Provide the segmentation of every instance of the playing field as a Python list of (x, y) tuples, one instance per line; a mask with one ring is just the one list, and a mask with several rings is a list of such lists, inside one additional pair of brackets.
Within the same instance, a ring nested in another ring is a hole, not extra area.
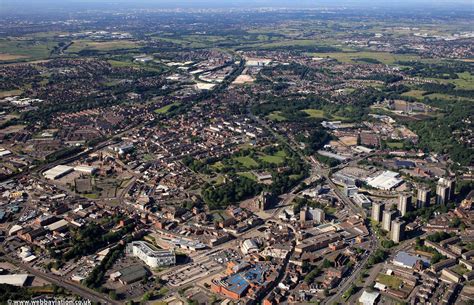
[(48, 58), (56, 43), (52, 41), (21, 40), (11, 39), (0, 39), (0, 62), (3, 61), (31, 60)]
[(396, 290), (399, 289), (400, 285), (402, 284), (402, 280), (401, 280), (398, 278), (397, 277), (384, 274), (379, 274), (377, 278), (377, 281), (391, 288)]
[(310, 116), (312, 118), (325, 118), (325, 116), (324, 111), (316, 109), (306, 109), (302, 111), (304, 112)]
[(264, 155), (260, 157), (261, 160), (265, 162), (271, 163), (279, 165), (283, 163), (285, 159), (285, 156), (279, 155), (278, 154), (278, 153), (274, 155)]
[(251, 168), (258, 167), (259, 164), (253, 159), (252, 158), (247, 156), (242, 156), (244, 157), (234, 157), (234, 159), (240, 163), (245, 167), (247, 168)]
[(256, 179), (255, 175), (254, 175), (250, 172), (238, 172), (237, 174), (240, 176), (245, 177), (251, 180), (256, 181)]
[(280, 111), (275, 111), (271, 113), (266, 117), (269, 119), (273, 121), (283, 121), (287, 120), (286, 117), (283, 116)]
[(319, 57), (324, 58), (332, 58), (345, 63), (354, 63), (354, 60), (367, 58), (371, 58), (379, 61), (385, 64), (394, 64), (398, 61), (405, 61), (420, 60), (420, 56), (405, 54), (394, 54), (386, 52), (379, 52), (364, 51), (360, 52), (341, 52), (319, 53), (310, 53), (311, 56)]
[(162, 114), (167, 113), (171, 108), (179, 105), (180, 104), (179, 102), (175, 102), (175, 103), (170, 104), (163, 107), (155, 110), (155, 113)]
[(425, 92), (426, 91), (420, 90), (410, 90), (410, 91), (403, 93), (402, 96), (412, 97), (418, 99), (422, 99)]
[(107, 51), (125, 49), (134, 49), (139, 48), (139, 44), (137, 42), (126, 40), (101, 41), (80, 40), (76, 40), (67, 50), (68, 53), (77, 53), (83, 50)]
[(10, 90), (6, 91), (0, 91), (0, 98), (2, 98), (12, 96), (20, 95), (22, 92), (22, 90)]

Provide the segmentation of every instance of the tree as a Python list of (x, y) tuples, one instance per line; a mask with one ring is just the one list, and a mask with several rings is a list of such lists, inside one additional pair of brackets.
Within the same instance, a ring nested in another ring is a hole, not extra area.
[(381, 242), (382, 246), (383, 247), (387, 249), (392, 248), (394, 245), (395, 247), (395, 242), (391, 240), (384, 240)]
[(142, 297), (142, 301), (145, 302), (149, 301), (152, 297), (153, 296), (152, 292), (146, 292)]
[(109, 298), (113, 300), (117, 300), (118, 299), (117, 294), (115, 290), (110, 290), (109, 293)]
[(324, 258), (323, 265), (322, 263), (323, 268), (328, 268), (332, 267), (332, 264), (329, 260), (325, 259)]

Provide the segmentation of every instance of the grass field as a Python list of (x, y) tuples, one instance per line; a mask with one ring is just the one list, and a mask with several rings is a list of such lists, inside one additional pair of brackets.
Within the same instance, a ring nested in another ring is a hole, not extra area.
[(19, 59), (28, 58), (28, 56), (20, 55), (10, 54), (0, 53), (0, 61), (8, 61), (15, 60)]
[(139, 48), (139, 44), (137, 42), (125, 40), (103, 41), (78, 40), (77, 40), (67, 49), (67, 53), (77, 53), (83, 50), (109, 51), (113, 50), (126, 49), (132, 49)]
[(451, 81), (456, 87), (457, 89), (474, 90), (474, 76), (472, 75), (468, 72), (464, 72), (462, 73), (458, 73), (459, 78)]
[(90, 199), (97, 199), (101, 196), (97, 193), (90, 193), (88, 194), (82, 194), (83, 197)]
[(379, 274), (377, 278), (377, 281), (385, 285), (390, 288), (394, 289), (395, 290), (399, 289), (400, 285), (402, 284), (402, 280), (394, 276), (392, 276), (385, 274)]
[(0, 91), (0, 98), (2, 98), (12, 96), (20, 95), (22, 92), (22, 90), (18, 90), (20, 89), (16, 90), (2, 91)]
[(281, 165), (285, 160), (286, 154), (284, 150), (279, 150), (281, 151), (278, 151), (272, 155), (265, 154), (259, 157), (259, 159), (265, 162), (272, 163), (277, 165)]
[(307, 47), (308, 46), (319, 46), (321, 45), (321, 41), (317, 40), (301, 39), (296, 39), (294, 40), (290, 40), (278, 41), (267, 43), (263, 43), (252, 45), (255, 47), (266, 49), (276, 48), (290, 46), (292, 47), (297, 46)]
[(287, 120), (281, 113), (280, 111), (275, 111), (271, 113), (266, 117), (269, 119), (273, 121), (283, 121)]
[(112, 67), (119, 67), (117, 68), (124, 67), (137, 67), (140, 65), (131, 61), (125, 61), (111, 60), (107, 60), (108, 64), (109, 62)]
[(255, 181), (257, 181), (255, 175), (254, 175), (250, 172), (238, 172), (237, 175), (248, 178), (249, 179)]
[(324, 118), (326, 117), (324, 111), (316, 109), (304, 109), (302, 111), (309, 115), (312, 118)]
[(426, 92), (422, 90), (410, 90), (410, 91), (403, 93), (402, 96), (412, 97), (417, 99), (421, 99), (425, 96), (422, 94)]
[(166, 113), (173, 107), (180, 105), (180, 103), (178, 102), (174, 102), (174, 103), (167, 105), (161, 108), (157, 109), (154, 111), (155, 113), (162, 114)]
[(394, 54), (385, 52), (360, 51), (362, 52), (342, 52), (320, 53), (310, 53), (311, 56), (326, 58), (327, 57), (335, 59), (341, 62), (348, 63), (354, 63), (353, 59), (370, 58), (377, 60), (385, 64), (391, 65), (398, 61), (420, 60), (420, 56), (405, 54)]
[(258, 162), (253, 159), (252, 158), (247, 156), (242, 156), (244, 157), (234, 157), (233, 159), (239, 162), (240, 163), (245, 167), (250, 169), (251, 168), (258, 167)]
[(212, 168), (220, 170), (221, 169), (224, 167), (223, 163), (220, 161), (217, 162), (211, 165)]
[(216, 185), (220, 185), (225, 183), (225, 177), (221, 175), (218, 175), (215, 180), (214, 183)]
[(399, 149), (403, 148), (403, 143), (401, 142), (388, 142), (386, 143), (389, 148), (395, 149)]
[(107, 61), (110, 63), (112, 67), (123, 68), (130, 68), (128, 67), (135, 68), (139, 68), (144, 70), (156, 72), (161, 73), (164, 71), (164, 66), (153, 62), (151, 63), (143, 64), (129, 60), (114, 60), (112, 59)]
[(52, 49), (53, 49), (57, 42), (51, 41), (22, 40), (6, 39), (0, 39), (0, 61), (31, 60), (48, 58)]
[(278, 151), (273, 155), (275, 156), (286, 157), (287, 155), (285, 151), (284, 150), (280, 150)]
[(460, 97), (446, 94), (438, 93), (434, 93), (432, 94), (426, 95), (426, 97), (434, 99), (443, 99), (451, 101), (466, 100), (474, 100), (466, 97)]
[(450, 79), (430, 78), (427, 79), (431, 80), (436, 81), (443, 84), (452, 84), (456, 86), (456, 89), (470, 90), (474, 90), (474, 75), (472, 75), (468, 72), (464, 72), (462, 73), (457, 73), (457, 74), (459, 78), (455, 79)]
[(284, 161), (284, 157), (273, 155), (265, 155), (260, 157), (261, 160), (266, 162), (276, 164), (278, 165), (283, 163)]

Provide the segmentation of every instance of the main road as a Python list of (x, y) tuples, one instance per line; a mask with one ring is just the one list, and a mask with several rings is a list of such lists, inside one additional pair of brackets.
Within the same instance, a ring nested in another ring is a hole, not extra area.
[(15, 265), (20, 267), (24, 269), (33, 275), (37, 277), (47, 281), (55, 285), (65, 288), (73, 293), (78, 295), (83, 298), (89, 300), (93, 302), (104, 304), (121, 304), (120, 302), (112, 300), (104, 295), (100, 293), (79, 284), (71, 282), (65, 279), (58, 276), (40, 271), (27, 264), (25, 264), (8, 256), (4, 256), (5, 259)]
[[(293, 143), (289, 143), (285, 137), (279, 134), (268, 125), (267, 122), (256, 116), (251, 113), (250, 106), (248, 106), (247, 109), (248, 116), (262, 126), (276, 138), (283, 142), (288, 147), (300, 156), (300, 158), (311, 165), (312, 176), (316, 174), (322, 177), (324, 177), (338, 199), (356, 215), (360, 215), (364, 220), (367, 216), (363, 208), (356, 205), (346, 196), (330, 178), (329, 170), (323, 168), (315, 158), (305, 156), (299, 148), (298, 150), (298, 144), (290, 140)], [(339, 299), (342, 295), (354, 282), (364, 267), (369, 257), (378, 247), (378, 242), (375, 236), (369, 231), (370, 240), (369, 247), (364, 254), (363, 258), (351, 272), (350, 276), (344, 279), (332, 296), (324, 300), (321, 304), (330, 304)], [(288, 196), (291, 197), (291, 192)]]

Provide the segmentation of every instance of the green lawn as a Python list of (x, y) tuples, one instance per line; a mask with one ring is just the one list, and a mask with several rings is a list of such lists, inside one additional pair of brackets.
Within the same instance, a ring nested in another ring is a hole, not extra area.
[(219, 175), (215, 180), (215, 184), (218, 185), (224, 184), (225, 180), (225, 177), (221, 175)]
[(280, 165), (285, 161), (286, 153), (284, 150), (280, 150), (271, 155), (265, 154), (264, 154), (259, 157), (259, 159), (268, 163), (271, 163), (275, 164)]
[(457, 265), (451, 269), (453, 270), (451, 271), (455, 271), (453, 272), (460, 274), (458, 275), (463, 275), (468, 272), (470, 271), (463, 266), (461, 265)]
[(125, 40), (100, 41), (82, 40), (76, 40), (67, 50), (68, 53), (77, 53), (84, 50), (107, 51), (125, 49), (134, 49), (139, 48), (139, 44), (137, 42)]
[(271, 113), (266, 117), (269, 119), (275, 121), (283, 121), (287, 120), (286, 117), (283, 116), (280, 111), (275, 111)]
[(243, 157), (234, 157), (233, 159), (237, 161), (247, 168), (253, 168), (258, 167), (259, 163), (250, 157), (246, 156)]
[(402, 280), (394, 276), (392, 276), (385, 274), (379, 274), (377, 278), (377, 281), (385, 285), (390, 288), (391, 288), (395, 290), (399, 289), (400, 285), (402, 284)]
[(388, 142), (386, 143), (389, 148), (395, 149), (399, 149), (403, 148), (403, 143), (401, 142)]
[(434, 99), (442, 99), (451, 101), (466, 100), (474, 100), (466, 97), (460, 97), (446, 94), (438, 93), (434, 93), (432, 94), (426, 95), (426, 97)]
[(107, 60), (111, 65), (113, 67), (135, 67), (140, 65), (131, 61), (127, 61), (111, 60)]
[(277, 151), (274, 155), (274, 156), (285, 157), (287, 156), (285, 151), (284, 150), (281, 150)]
[(313, 109), (304, 109), (302, 111), (309, 115), (312, 118), (324, 118), (326, 117), (324, 112), (323, 110)]
[(90, 193), (88, 194), (82, 194), (82, 196), (87, 198), (90, 199), (97, 199), (99, 198), (99, 194), (95, 193)]
[(353, 59), (370, 58), (380, 61), (384, 64), (394, 64), (398, 61), (415, 61), (420, 59), (420, 57), (416, 55), (404, 54), (394, 54), (386, 52), (364, 51), (359, 52), (355, 51), (353, 52), (341, 52), (319, 53), (310, 53), (311, 56), (319, 57), (324, 58), (329, 57), (345, 63), (354, 63)]
[(181, 103), (177, 102), (176, 102), (171, 104), (170, 104), (155, 110), (154, 112), (159, 114), (163, 114), (168, 112), (172, 107), (177, 106)]
[(457, 89), (474, 90), (474, 76), (472, 75), (468, 72), (464, 72), (462, 73), (458, 73), (459, 78), (455, 80), (453, 80), (453, 82), (456, 86)]
[(215, 169), (219, 169), (219, 170), (223, 168), (224, 166), (222, 162), (220, 161), (218, 161), (211, 165), (211, 167)]
[(20, 95), (23, 91), (18, 89), (18, 90), (1, 91), (0, 92), (0, 98), (4, 98), (4, 97)]
[(45, 59), (49, 57), (51, 50), (58, 44), (54, 41), (20, 40), (4, 39), (0, 39), (0, 62), (3, 61), (30, 60)]
[(255, 175), (254, 175), (250, 172), (238, 172), (237, 175), (244, 177), (245, 177), (251, 180), (256, 181), (256, 179)]
[(294, 40), (290, 40), (276, 41), (268, 43), (262, 43), (254, 44), (253, 47), (256, 47), (262, 49), (268, 49), (284, 47), (289, 47), (287, 46), (293, 47), (298, 46), (302, 47), (315, 46), (322, 46), (321, 42), (320, 40), (302, 39), (296, 39)]
[(421, 99), (425, 96), (422, 95), (426, 92), (422, 90), (410, 90), (410, 91), (403, 93), (402, 96), (412, 97), (417, 99)]
[(265, 155), (260, 157), (261, 160), (269, 163), (278, 164), (282, 164), (284, 161), (284, 157), (273, 155)]

